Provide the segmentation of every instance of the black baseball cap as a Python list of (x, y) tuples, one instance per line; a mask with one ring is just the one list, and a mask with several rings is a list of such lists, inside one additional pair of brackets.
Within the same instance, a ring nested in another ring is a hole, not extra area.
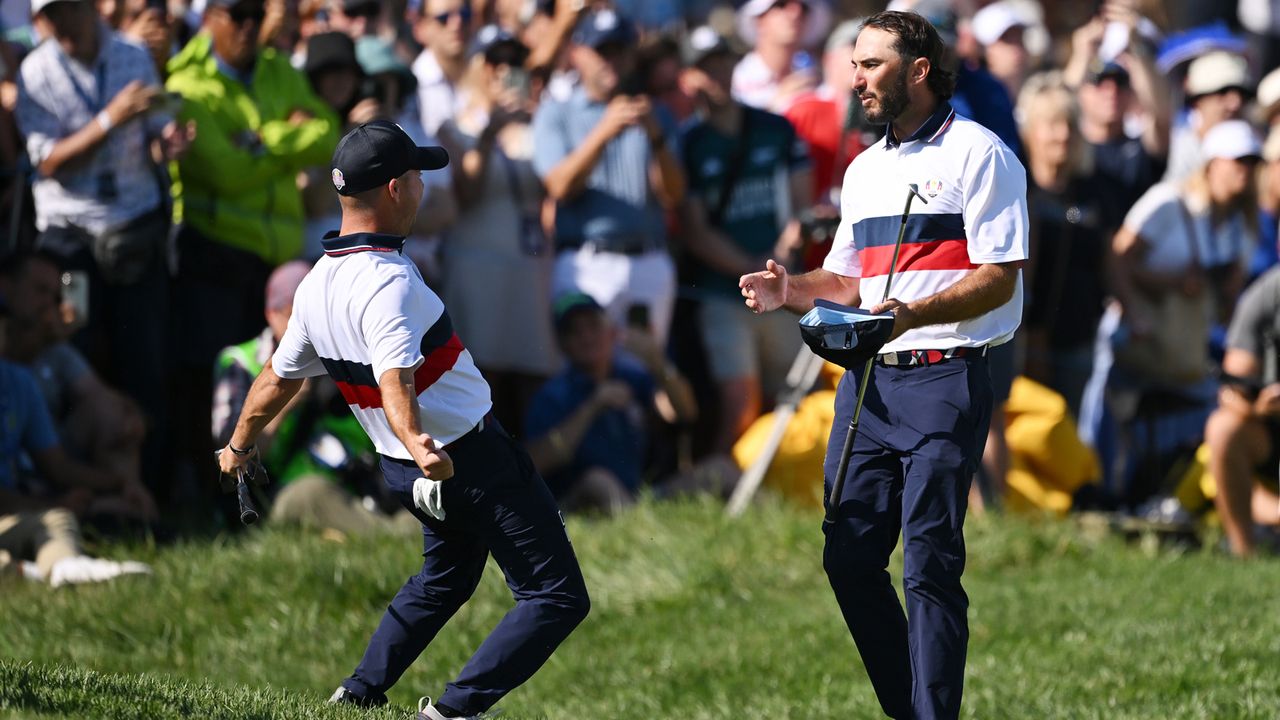
[(552, 313), (555, 330), (559, 335), (564, 333), (570, 328), (570, 321), (580, 313), (604, 313), (602, 306), (590, 296), (584, 293), (571, 291), (556, 298), (552, 306)]
[(444, 148), (436, 146), (418, 146), (401, 127), (387, 120), (376, 120), (357, 127), (346, 134), (339, 142), (333, 156), (331, 177), (338, 194), (345, 196), (357, 195), (385, 184), (411, 170), (438, 170), (448, 165), (449, 157)]

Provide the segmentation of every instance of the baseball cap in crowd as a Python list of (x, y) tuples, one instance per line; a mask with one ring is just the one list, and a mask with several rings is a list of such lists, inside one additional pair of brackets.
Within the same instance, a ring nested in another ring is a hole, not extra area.
[(862, 23), (866, 18), (857, 18), (842, 22), (831, 32), (826, 41), (824, 51), (828, 53), (853, 47), (860, 33)]
[(572, 37), (574, 43), (597, 49), (607, 44), (632, 45), (638, 40), (638, 34), (635, 27), (629, 20), (610, 9), (587, 11), (576, 25)]
[(957, 15), (949, 0), (892, 0), (887, 7), (888, 11), (913, 12), (922, 16), (932, 25), (938, 33), (943, 43), (949, 47), (953, 47), (957, 39)]
[(437, 146), (417, 146), (407, 133), (396, 124), (383, 120), (376, 120), (356, 127), (346, 134), (339, 142), (333, 156), (331, 178), (339, 195), (352, 196), (381, 186), (411, 170), (435, 170), (447, 166), (449, 159), (446, 150)]
[(60, 2), (82, 2), (85, 0), (31, 0), (30, 9), (30, 13), (32, 17), (36, 16), (48, 6)]
[(1256, 94), (1256, 101), (1263, 124), (1269, 125), (1280, 111), (1280, 67), (1268, 73), (1258, 84)]
[(993, 44), (997, 41), (1010, 29), (1016, 27), (1028, 28), (1030, 24), (1019, 15), (1011, 5), (1003, 0), (1001, 0), (984, 7), (975, 14), (971, 21), (971, 26), (974, 37), (982, 46), (988, 46)]
[(355, 44), (355, 53), (358, 63), (365, 74), (372, 77), (387, 74), (396, 74), (402, 82), (402, 95), (408, 94), (416, 87), (417, 81), (410, 67), (397, 56), (393, 46), (384, 40), (375, 36), (365, 36), (358, 39)]
[(1127, 86), (1130, 80), (1129, 73), (1125, 67), (1115, 62), (1103, 62), (1098, 59), (1092, 66), (1086, 76), (1086, 83), (1096, 85), (1107, 79), (1114, 79), (1119, 85)]
[(563, 334), (569, 327), (569, 323), (576, 315), (586, 312), (604, 312), (602, 306), (592, 297), (580, 292), (569, 292), (558, 297), (552, 304), (553, 323), (557, 334)]
[(1200, 96), (1213, 94), (1232, 88), (1238, 88), (1247, 95), (1252, 95), (1252, 85), (1247, 61), (1239, 54), (1222, 51), (1213, 51), (1200, 56), (1189, 64), (1185, 86), (1188, 99), (1194, 99)]
[(265, 306), (268, 311), (278, 311), (293, 304), (297, 289), (311, 269), (311, 264), (302, 260), (293, 260), (277, 267), (270, 275), (267, 283), (266, 292)]
[(1206, 161), (1219, 158), (1237, 160), (1249, 158), (1261, 158), (1263, 149), (1253, 129), (1245, 120), (1227, 120), (1218, 123), (1209, 130), (1202, 141), (1201, 150)]
[(309, 37), (307, 44), (304, 71), (309, 75), (332, 69), (353, 69), (360, 73), (362, 67), (358, 60), (354, 41), (349, 35), (337, 31), (320, 33)]
[(688, 66), (696, 66), (711, 56), (723, 54), (736, 56), (736, 53), (726, 38), (710, 26), (704, 25), (696, 28), (688, 34), (682, 49), (683, 60)]
[[(831, 25), (831, 11), (825, 0), (793, 0), (801, 2), (807, 9), (802, 40), (804, 47), (815, 47), (822, 41), (823, 35)], [(777, 5), (782, 4), (785, 0), (748, 0), (738, 11), (738, 34), (747, 44), (754, 45), (756, 38), (756, 20)]]

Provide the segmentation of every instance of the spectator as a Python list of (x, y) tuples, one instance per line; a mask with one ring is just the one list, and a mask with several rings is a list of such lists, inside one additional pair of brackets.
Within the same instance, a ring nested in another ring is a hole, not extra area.
[(331, 0), (328, 16), (330, 29), (340, 32), (354, 39), (375, 35), (377, 23), (382, 13), (382, 3), (378, 0)]
[(1062, 82), (1060, 73), (1054, 72), (1032, 76), (1024, 87), (1017, 104), (1027, 156), (1031, 258), (1024, 332), (1026, 352), (1024, 374), (1063, 396), (1073, 417), (1078, 417), (1084, 388), (1091, 374), (1094, 340), (1109, 289), (1106, 282), (1111, 235), (1119, 224), (1121, 209), (1115, 205), (1116, 191), (1104, 178), (1090, 178), (1083, 169), (1087, 151), (1077, 125), (1077, 110), (1071, 90)]
[[(89, 286), (87, 328), (75, 339), (109, 384), (120, 388), (142, 406), (151, 427), (167, 426), (164, 382), (169, 341), (167, 307), (168, 282), (167, 241), (169, 231), (168, 178), (152, 157), (172, 160), (184, 154), (196, 131), (193, 123), (176, 124), (169, 113), (176, 107), (163, 93), (150, 56), (109, 29), (86, 0), (54, 0), (34, 3), (35, 21), (48, 39), (27, 56), (20, 69), (17, 117), (36, 176), (32, 187), (40, 246), (59, 256), (63, 269), (86, 274)], [(148, 454), (147, 475), (159, 475), (165, 443), (161, 433)]]
[(1271, 127), (1262, 151), (1264, 163), (1262, 170), (1258, 175), (1259, 207), (1258, 245), (1249, 267), (1246, 281), (1251, 282), (1280, 261), (1280, 201), (1280, 127)]
[(980, 9), (971, 19), (971, 30), (980, 47), (986, 69), (1005, 87), (1010, 98), (1017, 98), (1030, 69), (1031, 57), (1024, 43), (1024, 34), (1030, 24), (1019, 15), (1017, 7), (1009, 0), (999, 0)]
[(550, 319), (550, 288), (553, 254), (540, 218), (545, 193), (532, 167), (533, 145), (529, 76), (523, 65), (530, 51), (517, 38), (489, 25), (478, 33), (483, 61), (466, 93), (470, 101), (459, 116), (441, 126), (441, 136), (455, 159), (454, 186), (462, 210), (444, 245), (444, 300), (473, 357), (493, 390), (494, 411), (501, 423), (519, 437), (525, 407), (535, 391), (559, 368)]
[(429, 135), (435, 136), (441, 124), (461, 111), (464, 99), (458, 90), (468, 67), (468, 47), (471, 37), (472, 10), (468, 0), (423, 0), (423, 14), (414, 27), (415, 37), (425, 48), (413, 63), (413, 72), (418, 81), (418, 95), (422, 126)]
[[(1119, 206), (1130, 208), (1164, 173), (1168, 153), (1171, 114), (1168, 84), (1154, 66), (1151, 47), (1142, 36), (1131, 31), (1127, 48), (1111, 62), (1103, 62), (1099, 55), (1108, 27), (1108, 18), (1099, 15), (1072, 33), (1071, 55), (1064, 70), (1065, 84), (1077, 90), (1080, 107), (1080, 132), (1093, 151), (1094, 176), (1106, 179), (1119, 189)], [(1127, 116), (1130, 112), (1139, 120), (1141, 132), (1132, 137), (1127, 130)]]
[(750, 0), (739, 9), (739, 34), (753, 48), (741, 60), (734, 71), (732, 89), (734, 96), (747, 105), (777, 113), (785, 113), (797, 96), (816, 88), (819, 78), (812, 57), (806, 48), (816, 46), (829, 24), (829, 10), (824, 0)]
[(121, 3), (122, 9), (119, 31), (124, 38), (144, 48), (150, 56), (155, 67), (158, 77), (163, 79), (166, 75), (166, 64), (173, 48), (173, 35), (167, 8), (144, 0), (128, 0)]
[(568, 510), (602, 510), (610, 513), (633, 503), (641, 485), (652, 415), (659, 392), (664, 394), (677, 419), (687, 422), (697, 413), (690, 386), (666, 360), (650, 334), (642, 330), (627, 329), (628, 339), (641, 361), (616, 353), (617, 331), (600, 305), (587, 294), (574, 293), (558, 298), (553, 308), (557, 338), (568, 363), (566, 368), (541, 388), (531, 403), (525, 424), (531, 457), (561, 506)]
[(571, 58), (582, 79), (566, 101), (548, 99), (541, 104), (534, 118), (534, 166), (556, 204), (555, 225), (557, 255), (552, 284), (553, 296), (577, 289), (593, 296), (619, 325), (632, 306), (643, 306), (660, 345), (665, 345), (674, 303), (675, 285), (673, 264), (667, 248), (663, 208), (672, 208), (684, 194), (684, 180), (674, 146), (675, 125), (661, 108), (655, 108), (647, 96), (625, 94), (635, 64), (635, 27), (608, 9), (585, 14), (574, 33)]
[[(266, 466), (272, 468), (274, 497), (270, 512), (272, 522), (293, 523), (306, 527), (335, 530), (348, 535), (366, 533), (393, 525), (393, 517), (376, 510), (382, 476), (375, 469), (375, 448), (328, 377), (309, 378), (290, 405), (259, 435), (256, 444)], [(252, 383), (275, 350), (290, 320), (296, 289), (311, 267), (306, 261), (292, 261), (275, 268), (267, 283), (265, 313), (267, 327), (255, 339), (223, 349), (218, 357), (213, 400), (213, 440), (219, 447), (227, 444)], [(396, 522), (418, 524), (406, 511), (399, 512)]]
[(815, 91), (800, 96), (785, 114), (799, 135), (807, 144), (813, 161), (813, 202), (838, 205), (838, 193), (845, 170), (854, 157), (869, 145), (863, 132), (868, 129), (860, 107), (851, 89), (853, 72), (852, 52), (862, 21), (848, 20), (836, 27), (828, 38), (822, 61), (822, 82)]
[(141, 449), (146, 434), (144, 417), (135, 403), (104, 383), (75, 348), (64, 341), (64, 327), (59, 313), (60, 273), (57, 257), (45, 253), (17, 251), (0, 262), (0, 290), (11, 303), (11, 314), (6, 341), (6, 357), (26, 367), (34, 376), (57, 434), (70, 457), (123, 478), (128, 491), (122, 495), (94, 499), (90, 514), (146, 523), (158, 521), (155, 501), (142, 482)]
[[(209, 0), (203, 16), (203, 29), (170, 63), (169, 89), (184, 94), (182, 117), (194, 120), (199, 131), (189, 153), (178, 163), (179, 197), (183, 226), (177, 237), (178, 267), (173, 312), (181, 321), (178, 334), (178, 397), (185, 417), (207, 417), (211, 392), (209, 371), (220, 348), (252, 338), (260, 329), (264, 288), (271, 269), (301, 252), (304, 214), (296, 176), (304, 168), (328, 163), (337, 139), (338, 121), (330, 109), (310, 91), (304, 76), (273, 48), (259, 49), (256, 36), (265, 16), (263, 0)], [(192, 423), (180, 445), (194, 468), (207, 468), (208, 434), (201, 423)]]
[[(415, 91), (416, 79), (410, 68), (399, 59), (391, 45), (376, 37), (363, 37), (356, 44), (356, 56), (365, 74), (372, 82), (374, 95), (379, 101), (384, 119), (394, 120), (419, 146), (437, 145), (437, 140), (423, 129)], [(452, 186), (452, 167), (447, 167), (423, 176), (425, 188), (421, 207), (404, 247), (404, 252), (412, 260), (429, 283), (437, 283), (441, 275), (438, 258), (439, 234), (454, 223), (458, 210)]]
[(1240, 556), (1252, 555), (1256, 544), (1255, 526), (1280, 526), (1280, 499), (1272, 490), (1257, 483), (1254, 478), (1259, 475), (1273, 481), (1280, 470), (1280, 378), (1277, 374), (1280, 346), (1280, 270), (1272, 270), (1246, 291), (1239, 303), (1232, 321), (1223, 362), (1224, 382), (1219, 392), (1219, 403), (1204, 429), (1209, 451), (1208, 471), (1216, 483), (1215, 503), (1231, 552)]
[(798, 214), (809, 205), (812, 180), (808, 149), (785, 118), (750, 107), (731, 97), (730, 90), (736, 55), (715, 31), (705, 26), (691, 32), (689, 66), (683, 80), (698, 104), (700, 118), (685, 128), (681, 140), (684, 168), (690, 187), (683, 213), (686, 242), (692, 254), (702, 262), (703, 270), (694, 283), (699, 292), (702, 341), (719, 391), (720, 420), (712, 450), (727, 455), (740, 435), (762, 412), (766, 398), (774, 397), (802, 345), (792, 317), (784, 314), (756, 315), (742, 303), (738, 280), (772, 258), (787, 266), (804, 243)]
[(1253, 94), (1254, 89), (1247, 62), (1243, 56), (1225, 51), (1213, 51), (1197, 57), (1188, 67), (1185, 85), (1188, 111), (1185, 123), (1175, 129), (1171, 137), (1168, 166), (1164, 179), (1173, 182), (1183, 180), (1203, 165), (1206, 155), (1202, 146), (1209, 131), (1220, 122), (1243, 118), (1246, 104)]
[[(68, 455), (59, 440), (36, 381), (28, 370), (8, 360), (0, 359), (0, 396), (6, 400), (0, 411), (0, 500), (9, 503), (10, 510), (64, 507), (81, 518), (97, 514), (102, 503), (115, 508), (122, 502), (143, 505), (150, 501), (140, 492), (141, 486), (107, 470), (96, 468), (77, 461)], [(0, 300), (0, 326), (7, 326), (8, 306)], [(7, 357), (4, 346), (7, 328), (0, 328), (0, 357)]]
[(1257, 113), (1256, 118), (1258, 124), (1265, 129), (1275, 126), (1280, 119), (1280, 66), (1266, 74), (1259, 82), (1257, 87), (1256, 102)]
[(680, 43), (671, 36), (663, 35), (641, 44), (637, 65), (637, 71), (642, 92), (664, 108), (681, 125), (692, 116), (695, 110), (693, 98), (681, 90), (679, 79), (684, 68)]

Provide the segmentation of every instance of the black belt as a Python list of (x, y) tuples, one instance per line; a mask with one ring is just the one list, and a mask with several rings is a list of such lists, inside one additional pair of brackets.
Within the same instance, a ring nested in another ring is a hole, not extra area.
[(666, 249), (663, 241), (632, 235), (623, 235), (588, 239), (580, 238), (566, 238), (558, 239), (556, 243), (557, 252), (573, 250), (590, 250), (596, 252), (621, 254), (635, 256)]
[(984, 345), (977, 347), (960, 347), (943, 350), (912, 350), (884, 353), (877, 356), (876, 360), (880, 365), (900, 367), (913, 367), (934, 365), (954, 358), (975, 357), (983, 357), (987, 354), (988, 346)]

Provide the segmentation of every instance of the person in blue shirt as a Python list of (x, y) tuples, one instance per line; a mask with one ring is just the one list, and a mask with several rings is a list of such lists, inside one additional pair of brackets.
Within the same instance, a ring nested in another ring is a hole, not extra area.
[(533, 398), (525, 423), (529, 453), (563, 509), (616, 511), (632, 503), (641, 485), (651, 418), (660, 394), (665, 396), (676, 420), (690, 421), (697, 412), (691, 386), (665, 358), (650, 332), (630, 326), (626, 332), (627, 353), (616, 352), (619, 333), (597, 301), (583, 293), (570, 293), (558, 299), (553, 308), (558, 343), (568, 363), (565, 369), (546, 383)]

